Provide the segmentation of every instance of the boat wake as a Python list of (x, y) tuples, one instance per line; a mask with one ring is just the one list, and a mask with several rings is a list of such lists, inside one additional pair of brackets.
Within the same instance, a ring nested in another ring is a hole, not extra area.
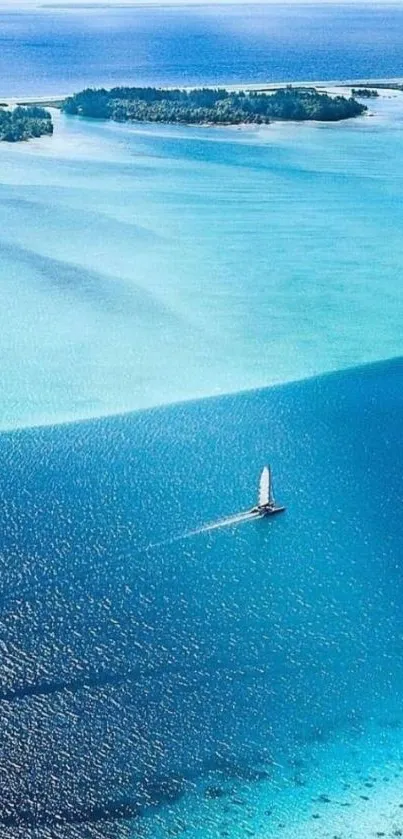
[(170, 538), (157, 543), (150, 544), (148, 548), (156, 548), (171, 544), (175, 542), (180, 541), (211, 531), (240, 524), (255, 519), (260, 518), (261, 514), (255, 510), (250, 510), (232, 516), (221, 519), (215, 522), (204, 525), (198, 528)]
[(217, 529), (239, 524), (247, 521), (261, 517), (259, 512), (255, 511), (247, 511), (220, 520), (216, 522), (204, 525), (198, 529), (189, 532), (184, 535), (188, 537)]

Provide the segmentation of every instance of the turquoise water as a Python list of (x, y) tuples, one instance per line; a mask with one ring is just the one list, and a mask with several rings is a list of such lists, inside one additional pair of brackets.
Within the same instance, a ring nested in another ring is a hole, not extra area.
[[(373, 104), (374, 116), (340, 125), (273, 125), (264, 130), (196, 129), (93, 123), (55, 116), (56, 136), (13, 147), (0, 143), (0, 336), (2, 383), (0, 433), (0, 839), (218, 839), (269, 839), (364, 839), (403, 834), (402, 589), (402, 361), (388, 359), (402, 355), (402, 95), (390, 94)], [(154, 81), (399, 74), (400, 10), (277, 9), (273, 12), (194, 11), (185, 19), (175, 11), (128, 18), (127, 11), (2, 17), (3, 94), (60, 92), (84, 81), (99, 81), (106, 40), (112, 56), (104, 78)], [(288, 509), (282, 517), (183, 537), (254, 503), (259, 471), (265, 462), (272, 463), (277, 497)], [(181, 20), (183, 51), (175, 50)], [(330, 370), (332, 375), (291, 383)]]
[(201, 396), (242, 390), (398, 355), (402, 352), (401, 240), (402, 96), (377, 103), (377, 115), (342, 125), (275, 125), (263, 130), (204, 129), (133, 127), (57, 118), (55, 137), (15, 147), (1, 145), (0, 209), (1, 334), (3, 382), (0, 421), (2, 428), (110, 413)]

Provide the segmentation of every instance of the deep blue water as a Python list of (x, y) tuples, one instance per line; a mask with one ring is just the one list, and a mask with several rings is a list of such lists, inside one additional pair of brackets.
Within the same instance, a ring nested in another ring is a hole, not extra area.
[(189, 84), (281, 80), (338, 79), (370, 77), (394, 77), (403, 75), (403, 9), (398, 5), (273, 5), (219, 6), (210, 7), (150, 8), (45, 9), (28, 13), (0, 12), (0, 96), (58, 94), (70, 92), (85, 85), (126, 83), (141, 84)]
[[(402, 361), (392, 361), (291, 385), (100, 420), (2, 434), (0, 438), (1, 482), (0, 628), (1, 666), (0, 836), (102, 836), (141, 835), (143, 818), (122, 822), (116, 808), (124, 802), (126, 815), (175, 796), (214, 768), (220, 768), (229, 784), (252, 782), (257, 765), (266, 772), (286, 754), (294, 760), (305, 743), (329, 739), (334, 731), (382, 718), (400, 697), (403, 625), (401, 608), (403, 531), (402, 524)], [(284, 516), (168, 543), (170, 538), (251, 505), (261, 464), (272, 462), (278, 496), (288, 507)]]

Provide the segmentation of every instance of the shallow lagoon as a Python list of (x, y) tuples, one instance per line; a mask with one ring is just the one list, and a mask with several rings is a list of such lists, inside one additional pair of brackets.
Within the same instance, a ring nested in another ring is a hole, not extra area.
[(3, 428), (128, 410), (189, 398), (257, 387), (401, 354), (403, 348), (401, 335), (402, 207), (401, 96), (377, 102), (377, 115), (342, 125), (275, 125), (263, 130), (197, 129), (106, 124), (57, 117), (55, 137), (16, 147), (1, 145), (0, 245), (2, 398), (0, 423)]

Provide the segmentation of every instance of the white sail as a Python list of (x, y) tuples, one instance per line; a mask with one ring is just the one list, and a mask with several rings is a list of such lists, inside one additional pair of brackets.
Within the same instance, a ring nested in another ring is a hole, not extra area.
[(271, 485), (270, 472), (267, 466), (265, 466), (262, 471), (260, 479), (259, 492), (258, 505), (261, 506), (268, 504), (271, 497)]

